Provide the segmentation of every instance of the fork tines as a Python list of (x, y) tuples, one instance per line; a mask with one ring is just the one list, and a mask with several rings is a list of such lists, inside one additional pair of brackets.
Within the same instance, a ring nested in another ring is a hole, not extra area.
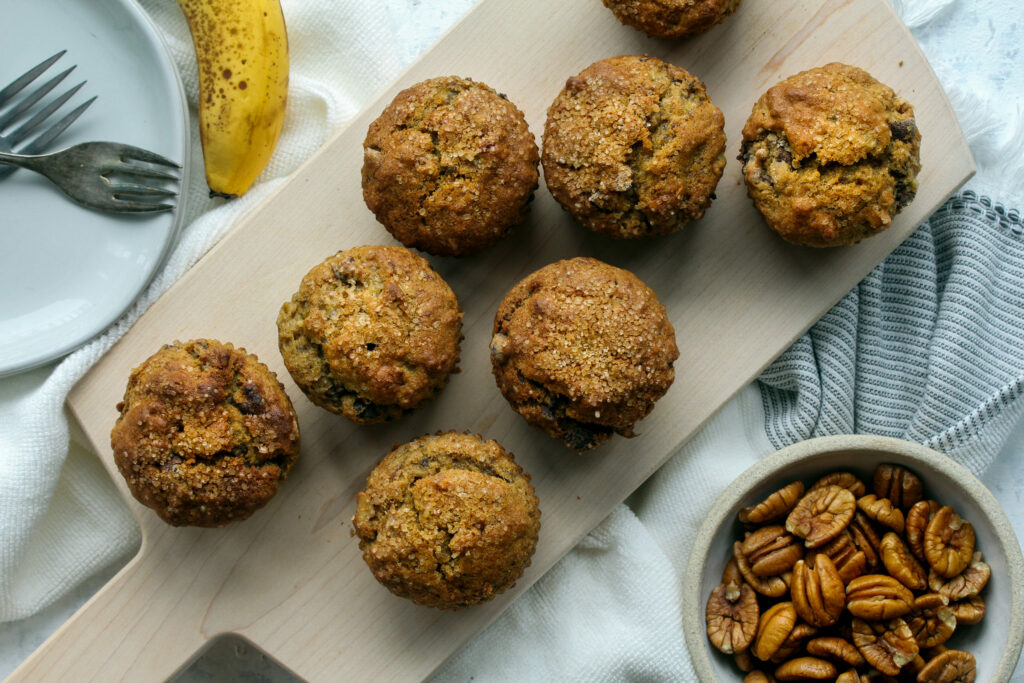
[[(37, 65), (0, 90), (0, 136), (0, 151), (36, 154), (42, 152), (96, 100), (95, 96), (79, 105), (40, 133), (25, 145), (21, 145), (38, 127), (46, 121), (80, 90), (86, 81), (82, 81), (45, 103), (37, 107), (76, 67), (72, 66), (49, 79), (26, 94), (21, 93), (66, 53), (62, 50)], [(11, 166), (2, 166), (0, 170), (0, 178), (16, 170)], [(4, 131), (16, 125), (15, 129), (5, 135)], [(20, 121), (24, 116), (30, 116), (26, 121)]]

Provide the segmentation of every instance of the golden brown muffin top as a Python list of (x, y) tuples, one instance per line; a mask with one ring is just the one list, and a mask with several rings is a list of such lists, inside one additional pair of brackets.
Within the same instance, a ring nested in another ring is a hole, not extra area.
[(603, 0), (605, 6), (612, 10), (621, 22), (654, 36), (668, 38), (685, 36), (708, 30), (737, 8), (740, 0)]
[(755, 105), (752, 114), (743, 129), (744, 140), (753, 140), (765, 130), (781, 133), (788, 141), (795, 161), (799, 162), (813, 154), (823, 163), (835, 162), (848, 165), (864, 158), (882, 153), (891, 142), (890, 124), (896, 96), (892, 89), (879, 82), (862, 69), (839, 63), (831, 63), (823, 67), (807, 70), (786, 79), (768, 90)]
[(396, 447), (371, 472), (364, 490), (357, 495), (357, 512), (352, 521), (365, 559), (377, 578), (394, 593), (422, 605), (451, 608), (484, 602), (513, 584), (530, 562), (540, 525), (540, 513), (529, 476), (498, 443), (465, 433), (449, 432), (419, 438)]
[(383, 225), (402, 243), (438, 255), (465, 255), (494, 243), (521, 219), (525, 206), (538, 181), (538, 149), (521, 111), (487, 84), (452, 76), (426, 80), (400, 92), (369, 128), (364, 144), (363, 189), (365, 202)]
[(724, 117), (708, 98), (704, 84), (682, 68), (653, 57), (622, 56), (598, 61), (570, 79), (549, 108), (544, 134), (542, 158), (546, 183), (555, 198), (589, 229), (616, 237), (640, 237), (671, 232), (704, 215), (725, 165)]
[(374, 403), (409, 409), (431, 395), (457, 363), (462, 314), (453, 291), (424, 258), (400, 246), (362, 246), (339, 252), (313, 268), (303, 277), (298, 292), (282, 307), (278, 329), (300, 338), (297, 346), (318, 357), (305, 364), (303, 357), (285, 354), (286, 364), (301, 386), (314, 386), (321, 379)]
[(218, 526), (248, 516), (272, 497), (299, 454), (299, 427), (291, 403), (274, 374), (252, 354), (214, 340), (199, 339), (168, 344), (132, 371), (111, 437), (115, 460), (133, 495), (172, 525)]
[[(679, 357), (673, 329), (655, 293), (632, 273), (591, 258), (579, 257), (547, 265), (518, 283), (503, 300), (496, 314), (492, 347), (496, 375), (514, 371), (522, 382), (542, 384), (546, 391), (569, 399), (565, 414), (578, 421), (610, 426), (630, 435), (633, 423), (646, 416), (675, 379), (672, 363)], [(503, 384), (509, 385), (515, 381), (508, 377)]]

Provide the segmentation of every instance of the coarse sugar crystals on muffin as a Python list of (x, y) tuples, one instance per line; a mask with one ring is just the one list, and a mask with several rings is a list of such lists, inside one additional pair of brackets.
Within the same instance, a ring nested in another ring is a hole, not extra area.
[(369, 128), (364, 144), (363, 193), (366, 204), (387, 230), (401, 243), (437, 255), (460, 256), (476, 252), (498, 241), (514, 226), (520, 223), (538, 182), (538, 148), (521, 111), (504, 96), (483, 83), (452, 76), (426, 80), (400, 92)]
[(579, 452), (589, 450), (614, 435), (633, 436), (633, 425), (652, 411), (655, 402), (667, 391), (674, 379), (673, 363), (678, 357), (674, 330), (654, 292), (630, 272), (591, 258), (579, 257), (550, 264), (522, 280), (505, 296), (495, 316), (491, 346), (492, 367), (499, 389), (514, 409), (532, 424)]
[(422, 437), (396, 447), (371, 471), (364, 490), (357, 495), (357, 511), (352, 521), (365, 560), (377, 580), (395, 594), (426, 606), (451, 609), (483, 603), (512, 586), (531, 562), (540, 527), (540, 510), (529, 476), (497, 442), (474, 435), (451, 431)]
[(132, 371), (111, 437), (114, 460), (134, 497), (169, 524), (214, 527), (245, 519), (265, 505), (276, 493), (299, 454), (299, 428), (292, 404), (275, 375), (251, 353), (215, 340), (199, 339), (166, 345)]
[(549, 109), (543, 138), (542, 163), (547, 186), (557, 201), (588, 229), (617, 238), (636, 238), (679, 231), (687, 222), (701, 218), (710, 205), (725, 165), (724, 116), (710, 101), (703, 83), (683, 69), (653, 57), (622, 56), (598, 61), (568, 81)]
[(603, 0), (604, 4), (613, 12), (620, 22), (656, 37), (673, 38), (692, 35), (706, 31), (734, 12), (739, 4), (740, 0)]
[(743, 131), (741, 159), (748, 193), (770, 227), (790, 243), (815, 247), (851, 245), (888, 228), (896, 214), (914, 199), (920, 167), (920, 135), (912, 106), (862, 69), (838, 62), (792, 75), (771, 88), (757, 101)]
[(424, 258), (400, 246), (362, 246), (339, 252), (308, 271), (291, 300), (283, 304), (278, 317), (279, 347), (286, 366), (294, 381), (314, 404), (359, 423), (378, 423), (398, 418), (433, 397), (444, 385), (458, 362), (463, 313), (451, 288)]

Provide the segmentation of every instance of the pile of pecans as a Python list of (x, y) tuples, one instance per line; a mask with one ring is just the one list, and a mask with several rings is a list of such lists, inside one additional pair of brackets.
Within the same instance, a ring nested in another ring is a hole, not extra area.
[(990, 578), (990, 568), (976, 549), (974, 528), (950, 507), (925, 498), (921, 478), (900, 465), (880, 464), (874, 472), (872, 494), (858, 477), (848, 472), (829, 473), (807, 489), (797, 480), (755, 505), (739, 511), (739, 521), (748, 528), (743, 541), (736, 541), (720, 585), (711, 592), (706, 609), (707, 634), (712, 644), (724, 653), (733, 655), (747, 682), (825, 680), (849, 683), (892, 680), (945, 683), (974, 681), (976, 669), (973, 654), (944, 646), (958, 627), (980, 622), (986, 609), (980, 593)]

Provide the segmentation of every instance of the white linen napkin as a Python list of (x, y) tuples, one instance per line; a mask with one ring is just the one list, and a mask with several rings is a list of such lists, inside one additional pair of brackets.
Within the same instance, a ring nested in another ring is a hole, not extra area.
[[(109, 331), (56, 366), (0, 381), (0, 622), (31, 615), (104, 566), (127, 559), (139, 542), (133, 520), (92, 455), (74, 447), (66, 461), (70, 430), (61, 406), (69, 389), (151, 303), (221, 236), (226, 228), (253, 206), (473, 4), (473, 0), (283, 0), (291, 45), (292, 85), (286, 129), (269, 168), (249, 195), (229, 203), (205, 200), (203, 177), (197, 172), (188, 193), (187, 228), (168, 265), (134, 308)], [(438, 673), (437, 680), (568, 679), (572, 680), (693, 679), (681, 632), (679, 589), (693, 535), (712, 499), (743, 469), (797, 433), (834, 428), (812, 420), (769, 441), (761, 389), (751, 384), (726, 406), (676, 457)], [(972, 187), (1011, 206), (1021, 206), (1021, 189), (1008, 182), (1008, 163), (1020, 164), (1021, 137), (1014, 102), (1006, 93), (1024, 91), (1014, 53), (1016, 42), (1007, 13), (1014, 12), (1019, 26), (1024, 10), (993, 0), (893, 0), (921, 43), (952, 97), (982, 170)], [(140, 0), (163, 31), (182, 74), (194, 112), (197, 87), (191, 42), (177, 6), (164, 0)], [(981, 428), (971, 435), (985, 453), (995, 453), (1006, 432)], [(807, 380), (781, 384), (769, 378), (774, 387), (806, 406)], [(1021, 403), (1018, 391), (997, 407), (1002, 424), (1010, 424)], [(793, 372), (775, 377), (812, 377), (806, 359), (789, 359)], [(768, 410), (771, 427), (795, 413)], [(843, 405), (857, 400), (857, 385), (837, 399)], [(193, 140), (195, 168), (202, 168), (198, 139)]]

